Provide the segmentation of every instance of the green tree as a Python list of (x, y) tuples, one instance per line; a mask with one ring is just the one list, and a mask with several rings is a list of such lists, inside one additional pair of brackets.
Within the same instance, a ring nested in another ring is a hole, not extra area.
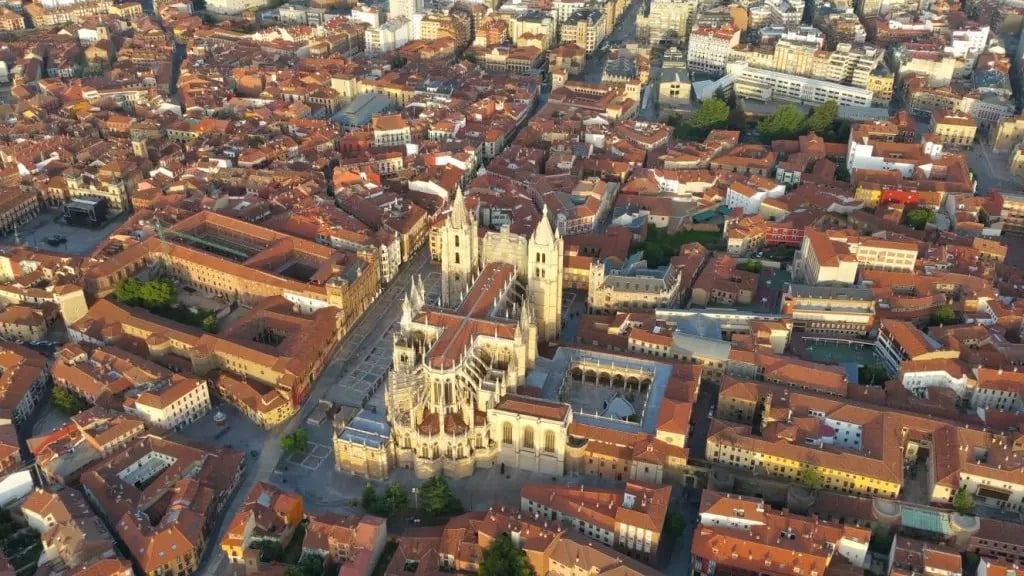
[(101, 76), (104, 72), (105, 68), (102, 64), (96, 63), (91, 63), (84, 66), (81, 70), (81, 77), (88, 77)]
[(799, 476), (800, 482), (806, 487), (812, 489), (820, 489), (824, 484), (824, 480), (820, 472), (817, 468), (812, 466), (801, 469)]
[(957, 323), (957, 314), (953, 306), (946, 304), (935, 308), (930, 315), (929, 320), (929, 326), (943, 326)]
[(115, 299), (119, 302), (131, 305), (140, 301), (140, 296), (142, 288), (142, 284), (134, 278), (129, 277), (119, 282), (115, 289)]
[(378, 503), (378, 496), (375, 489), (371, 484), (367, 483), (363, 491), (361, 498), (361, 505), (363, 509), (369, 512), (376, 510)]
[(280, 442), (282, 450), (287, 454), (302, 453), (308, 449), (308, 433), (303, 427), (283, 437)]
[(916, 230), (924, 230), (928, 223), (931, 223), (935, 221), (936, 216), (935, 212), (924, 208), (914, 208), (907, 211), (905, 215), (905, 223)]
[(834, 121), (838, 112), (838, 104), (833, 99), (828, 101), (812, 110), (805, 123), (806, 130), (820, 135), (830, 128)]
[(954, 494), (953, 505), (956, 511), (961, 514), (972, 514), (974, 510), (975, 504), (973, 497), (963, 486)]
[(470, 62), (474, 64), (478, 64), (478, 58), (476, 54), (472, 52), (466, 51), (463, 56), (465, 60)]
[(737, 265), (738, 269), (754, 273), (759, 273), (763, 270), (763, 265), (761, 261), (757, 260), (745, 260)]
[(516, 547), (508, 533), (504, 533), (496, 539), (490, 545), (484, 552), (478, 571), (479, 576), (535, 576), (535, 572), (524, 552)]
[(65, 414), (71, 416), (77, 414), (87, 408), (88, 404), (76, 394), (63, 387), (58, 386), (54, 386), (52, 393), (52, 402), (55, 407)]
[(390, 62), (392, 67), (397, 69), (405, 66), (408, 62), (407, 58), (401, 55), (397, 55), (392, 58)]
[(702, 102), (696, 111), (690, 119), (690, 124), (695, 128), (708, 131), (719, 128), (724, 128), (727, 124), (730, 111), (728, 104), (724, 100), (717, 98), (711, 98)]
[(663, 529), (663, 534), (665, 534), (670, 542), (682, 535), (685, 527), (685, 520), (683, 516), (676, 512), (669, 512), (666, 516)]
[(384, 506), (389, 515), (402, 510), (408, 506), (408, 496), (405, 489), (395, 482), (389, 484), (383, 496), (383, 500)]
[(206, 0), (192, 0), (192, 6), (194, 12), (200, 12), (206, 10)]
[(307, 554), (302, 557), (297, 565), (289, 568), (287, 572), (287, 576), (322, 576), (324, 569), (324, 558), (317, 554)]
[(176, 289), (173, 283), (167, 278), (161, 278), (156, 280), (148, 281), (142, 284), (139, 295), (142, 305), (150, 310), (168, 308), (175, 302), (176, 294)]
[(419, 506), (424, 513), (432, 516), (451, 515), (460, 513), (464, 510), (462, 504), (452, 491), (443, 477), (434, 477), (423, 483), (419, 490)]
[(216, 314), (211, 313), (204, 316), (201, 322), (201, 326), (204, 331), (210, 333), (216, 333), (218, 330), (218, 320)]
[(284, 551), (282, 545), (278, 542), (270, 540), (261, 540), (254, 546), (260, 550), (260, 560), (265, 563), (276, 562), (282, 557)]
[(787, 104), (781, 106), (772, 114), (762, 119), (758, 123), (757, 128), (763, 141), (767, 143), (781, 139), (792, 139), (805, 132), (804, 116), (798, 108), (792, 105)]

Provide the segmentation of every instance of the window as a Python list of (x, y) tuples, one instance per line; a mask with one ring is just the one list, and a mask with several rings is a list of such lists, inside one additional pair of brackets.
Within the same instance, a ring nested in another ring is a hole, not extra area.
[(544, 450), (547, 452), (555, 452), (555, 446), (556, 436), (554, 432), (549, 430), (545, 434)]
[(511, 423), (503, 423), (503, 444), (513, 444), (513, 427)]
[(533, 449), (534, 447), (534, 433), (533, 428), (528, 426), (524, 429), (522, 439), (522, 448)]

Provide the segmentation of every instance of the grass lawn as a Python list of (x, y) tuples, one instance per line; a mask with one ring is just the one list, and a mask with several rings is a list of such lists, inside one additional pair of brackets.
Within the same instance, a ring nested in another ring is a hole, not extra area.
[(724, 246), (721, 231), (710, 231), (680, 230), (672, 234), (649, 224), (646, 239), (631, 246), (631, 251), (643, 250), (649, 266), (656, 267), (667, 265), (673, 256), (677, 255), (681, 246), (688, 243), (695, 242), (700, 243), (710, 250), (721, 250)]

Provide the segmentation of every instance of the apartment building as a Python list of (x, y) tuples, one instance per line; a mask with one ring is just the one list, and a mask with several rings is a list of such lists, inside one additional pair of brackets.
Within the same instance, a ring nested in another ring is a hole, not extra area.
[(971, 406), (1010, 412), (1015, 412), (1024, 408), (1024, 373), (1008, 370), (979, 367), (974, 370), (976, 383), (971, 400)]
[(810, 285), (851, 285), (855, 283), (858, 267), (858, 262), (845, 243), (832, 241), (825, 233), (815, 230), (807, 230), (800, 248), (794, 259), (794, 280), (801, 281)]
[(607, 546), (624, 549), (632, 556), (648, 560), (656, 558), (672, 490), (671, 486), (630, 481), (621, 489), (608, 489), (582, 485), (578, 487), (559, 484), (527, 484), (522, 487), (520, 497), (521, 510), (525, 513), (557, 521)]
[[(377, 27), (368, 28), (364, 33), (365, 51), (372, 53), (384, 53), (397, 50), (409, 42), (416, 39), (416, 25), (413, 20), (405, 16), (398, 16)], [(413, 15), (414, 20), (422, 15)]]
[(732, 62), (727, 67), (733, 89), (737, 96), (765, 102), (782, 100), (802, 104), (822, 104), (831, 100), (845, 106), (871, 107), (875, 94), (866, 88), (846, 85), (813, 78), (788, 74), (778, 71), (755, 67), (746, 62)]
[(556, 28), (555, 19), (546, 12), (537, 10), (523, 13), (508, 19), (510, 40), (518, 47), (529, 45), (536, 40), (540, 41), (540, 49), (545, 50), (553, 47), (556, 36)]
[(871, 533), (869, 529), (824, 521), (817, 518), (800, 516), (784, 510), (772, 510), (762, 500), (706, 490), (702, 494), (699, 512), (700, 524), (695, 530), (691, 554), (694, 572), (706, 576), (723, 573), (738, 574), (758, 574), (768, 576), (788, 576), (795, 574), (811, 576), (829, 573), (832, 563), (841, 559), (850, 564), (854, 570), (861, 570), (868, 561), (868, 549)]
[(126, 412), (143, 420), (149, 428), (168, 432), (182, 429), (207, 413), (211, 406), (208, 382), (204, 379), (190, 378), (175, 374), (164, 380), (148, 383), (127, 393), (123, 405)]
[(930, 130), (943, 145), (953, 148), (967, 147), (972, 145), (975, 140), (978, 126), (976, 120), (967, 113), (950, 113), (943, 110), (937, 110), (931, 114), (929, 125)]
[(661, 40), (670, 37), (685, 38), (689, 32), (691, 18), (698, 4), (692, 0), (653, 0), (649, 5), (649, 12), (646, 16), (641, 12), (637, 17), (637, 34), (639, 38), (645, 38), (648, 43), (652, 45), (658, 44)]
[(913, 324), (905, 321), (886, 318), (881, 320), (877, 336), (875, 349), (878, 354), (886, 363), (891, 373), (897, 373), (904, 362), (939, 359), (955, 359), (959, 357), (959, 350), (944, 350), (939, 343), (926, 335)]
[[(245, 456), (231, 449), (219, 448), (215, 452), (149, 435), (135, 440), (126, 449), (107, 458), (83, 474), (81, 480), (83, 492), (108, 525), (113, 527), (116, 536), (131, 559), (138, 574), (157, 576), (170, 573), (191, 573), (197, 570), (208, 538), (231, 495), (240, 480)], [(169, 510), (154, 525), (143, 512), (162, 499), (169, 503)], [(206, 495), (201, 498), (173, 498), (175, 494), (197, 493)]]
[(144, 422), (98, 406), (94, 406), (72, 417), (70, 424), (51, 432), (29, 439), (27, 443), (30, 450), (35, 456), (37, 469), (47, 482), (68, 485), (77, 481), (81, 472), (90, 465), (123, 449), (136, 438), (146, 433)]
[(1006, 152), (1016, 147), (1024, 137), (1024, 116), (1014, 116), (1001, 119), (996, 123), (995, 132), (991, 144), (994, 151), (999, 152)]
[(84, 497), (76, 490), (68, 488), (52, 491), (37, 488), (20, 504), (20, 509), (30, 528), (40, 533), (42, 548), (39, 564), (62, 565), (72, 570), (83, 568), (96, 561), (106, 558), (116, 558), (113, 538), (98, 516), (93, 513)]
[(604, 11), (594, 8), (582, 8), (572, 12), (561, 24), (561, 39), (563, 43), (573, 43), (585, 49), (586, 53), (593, 53), (603, 41), (606, 35), (606, 24)]
[(226, 532), (219, 544), (227, 557), (230, 564), (243, 564), (248, 573), (255, 573), (259, 566), (260, 550), (253, 546), (263, 542), (274, 542), (286, 547), (304, 517), (302, 496), (282, 490), (263, 482), (257, 482), (248, 493), (240, 509), (229, 522)]
[(1002, 193), (1003, 202), (1000, 217), (1003, 223), (1003, 229), (1004, 233), (1011, 233), (1018, 234), (1024, 232), (1024, 194), (1016, 194)]
[(814, 61), (814, 68), (811, 73), (813, 77), (833, 82), (859, 87), (867, 87), (871, 74), (881, 62), (883, 55), (883, 51), (873, 46), (867, 45), (855, 45), (848, 43), (839, 43), (834, 51), (824, 53)]
[(410, 143), (412, 139), (410, 127), (401, 114), (376, 115), (371, 119), (370, 128), (373, 134), (373, 143), (375, 147), (401, 146)]
[(739, 42), (741, 31), (730, 24), (720, 28), (695, 27), (690, 34), (687, 52), (687, 67), (693, 71), (719, 75), (725, 73), (730, 52)]

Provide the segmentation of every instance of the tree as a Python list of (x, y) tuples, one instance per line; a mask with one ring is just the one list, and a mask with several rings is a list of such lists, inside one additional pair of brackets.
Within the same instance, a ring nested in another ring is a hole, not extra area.
[(206, 0), (192, 0), (193, 12), (200, 12), (206, 10)]
[(101, 76), (104, 72), (105, 68), (102, 64), (98, 63), (90, 63), (83, 67), (81, 71), (81, 77), (88, 77)]
[(473, 53), (468, 51), (464, 53), (464, 59), (474, 64), (478, 64), (478, 58), (475, 53)]
[(387, 510), (389, 515), (406, 508), (408, 503), (408, 496), (405, 490), (399, 484), (392, 482), (387, 488), (384, 494), (383, 499), (384, 506)]
[(287, 454), (301, 453), (306, 451), (308, 447), (308, 433), (304, 428), (300, 428), (294, 432), (283, 437), (280, 443), (282, 450)]
[(823, 478), (817, 467), (809, 467), (801, 469), (799, 477), (800, 482), (806, 487), (812, 489), (820, 489), (824, 484)]
[(685, 527), (685, 520), (683, 516), (676, 512), (669, 512), (666, 516), (663, 529), (663, 533), (668, 539), (670, 541), (675, 539), (682, 535)]
[(166, 278), (159, 278), (159, 279), (146, 282), (142, 284), (139, 295), (142, 305), (148, 309), (160, 309), (169, 307), (174, 303), (176, 295), (176, 288), (172, 282)]
[(943, 326), (957, 323), (957, 317), (956, 310), (950, 305), (947, 304), (936, 307), (932, 312), (929, 318), (929, 326)]
[(66, 415), (71, 416), (77, 414), (86, 408), (88, 404), (76, 394), (65, 388), (58, 386), (54, 386), (52, 393), (52, 399), (53, 405)]
[(808, 131), (821, 135), (830, 128), (834, 121), (838, 112), (838, 104), (833, 100), (828, 100), (827, 102), (813, 109), (809, 116), (807, 117), (805, 125)]
[(953, 504), (956, 511), (961, 514), (973, 514), (975, 503), (971, 494), (967, 492), (966, 487), (960, 487), (954, 495)]
[(423, 483), (419, 490), (419, 506), (427, 515), (436, 516), (457, 514), (463, 511), (462, 504), (451, 490), (444, 478), (440, 477), (434, 477)]
[(261, 540), (254, 546), (260, 550), (260, 560), (265, 563), (276, 562), (282, 557), (284, 551), (282, 546), (279, 542), (271, 540)]
[(403, 56), (397, 55), (392, 58), (390, 62), (392, 67), (397, 69), (403, 67), (407, 64), (408, 60)]
[(484, 552), (478, 571), (479, 576), (536, 576), (535, 572), (524, 552), (516, 547), (508, 533), (504, 533), (496, 539), (490, 545)]
[(202, 329), (206, 332), (212, 333), (216, 333), (218, 330), (218, 320), (216, 314), (208, 314), (202, 318), (201, 325)]
[(745, 260), (737, 265), (737, 269), (754, 273), (760, 273), (763, 268), (763, 263), (758, 260)]
[(708, 131), (719, 128), (724, 128), (727, 124), (730, 111), (728, 104), (724, 100), (717, 98), (711, 98), (702, 102), (697, 110), (690, 119), (690, 124), (695, 128)]
[(364, 510), (369, 511), (376, 510), (378, 503), (378, 497), (375, 489), (371, 484), (367, 483), (363, 491), (360, 503)]
[(307, 554), (302, 557), (297, 565), (289, 568), (287, 572), (287, 576), (322, 576), (324, 569), (324, 558), (317, 554)]
[(934, 212), (925, 208), (914, 208), (907, 211), (905, 215), (905, 220), (907, 225), (917, 230), (924, 230), (927, 224), (935, 221), (936, 215)]
[(805, 128), (803, 115), (799, 109), (792, 105), (787, 104), (781, 106), (771, 115), (762, 119), (758, 123), (757, 128), (763, 141), (769, 143), (775, 140), (784, 139), (792, 139), (804, 133)]
[(115, 299), (121, 303), (132, 304), (139, 301), (142, 285), (139, 281), (134, 278), (129, 277), (119, 282), (115, 289)]

